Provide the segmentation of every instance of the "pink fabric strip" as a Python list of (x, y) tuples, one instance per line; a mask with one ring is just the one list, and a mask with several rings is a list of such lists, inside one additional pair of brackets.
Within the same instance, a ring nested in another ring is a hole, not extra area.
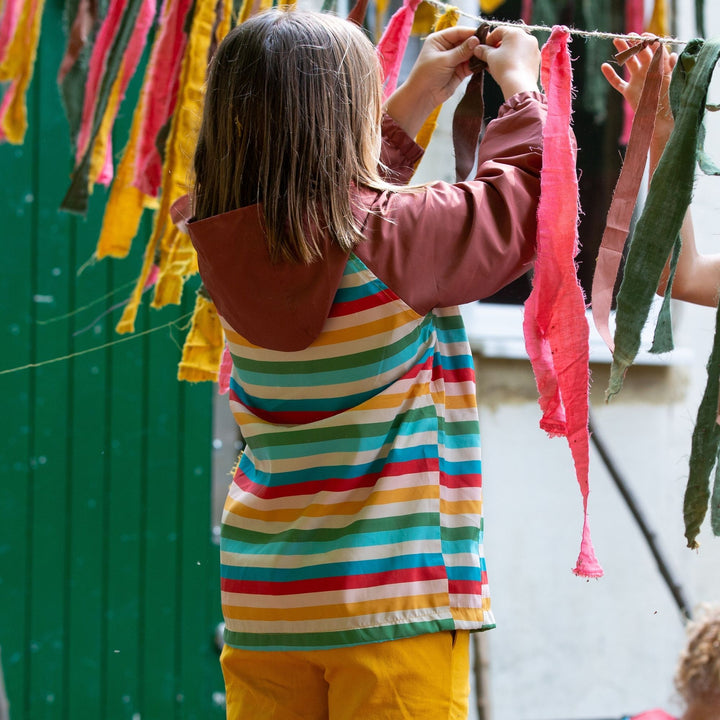
[(532, 291), (525, 305), (524, 328), (526, 347), (535, 373), (543, 416), (539, 425), (550, 434), (566, 436), (574, 462), (577, 479), (582, 493), (584, 516), (581, 549), (574, 572), (584, 577), (601, 577), (603, 572), (595, 556), (590, 537), (587, 512), (589, 456), (588, 412), (589, 404), (589, 327), (586, 319), (583, 293), (577, 279), (574, 259), (578, 251), (578, 187), (576, 169), (576, 147), (571, 127), (572, 73), (568, 48), (569, 30), (557, 25), (542, 50), (542, 83), (548, 99), (548, 116), (543, 135), (543, 164), (541, 176), (541, 194), (538, 212), (537, 255)]
[[(130, 81), (136, 70), (146, 44), (148, 33), (154, 19), (156, 10), (156, 0), (143, 0), (137, 19), (127, 46), (121, 67), (120, 91), (117, 104), (113, 111), (113, 115), (116, 116)], [(113, 117), (106, 144), (106, 155), (103, 167), (97, 179), (98, 183), (108, 186), (112, 179), (113, 173), (112, 132)]]
[(229, 391), (229, 384), (233, 366), (232, 359), (227, 343), (224, 348), (218, 378), (218, 394), (227, 394)]
[(165, 0), (161, 13), (159, 34), (154, 43), (147, 73), (148, 81), (143, 91), (147, 96), (146, 108), (139, 135), (135, 169), (132, 185), (150, 197), (157, 197), (162, 180), (162, 160), (156, 144), (157, 136), (174, 112), (178, 92), (180, 71), (183, 55), (187, 42), (187, 36), (184, 30), (187, 14), (192, 3), (191, 0)]
[(16, 93), (17, 93), (19, 86), (19, 80), (14, 80), (6, 88), (0, 106), (0, 142), (7, 142), (7, 137), (3, 128), (3, 121), (7, 113)]
[(4, 60), (11, 41), (16, 31), (22, 8), (23, 0), (6, 0), (4, 10), (0, 19), (0, 63)]
[(612, 352), (614, 345), (609, 323), (613, 292), (638, 193), (640, 188), (654, 127), (662, 79), (662, 47), (658, 44), (648, 70), (638, 106), (638, 111), (634, 118), (624, 163), (616, 185), (598, 255), (592, 286), (592, 312), (596, 328)]
[(522, 0), (521, 19), (525, 24), (531, 24), (532, 20), (533, 6), (533, 0)]
[[(626, 0), (625, 7), (625, 33), (642, 33), (644, 29), (644, 0)], [(620, 139), (620, 143), (626, 146), (629, 142), (634, 113), (628, 102), (623, 101), (623, 108), (624, 112), (623, 121), (623, 127)]]
[(98, 33), (89, 63), (88, 74), (81, 121), (78, 137), (75, 162), (78, 167), (85, 154), (92, 130), (93, 120), (97, 102), (99, 88), (106, 68), (107, 57), (120, 24), (123, 12), (126, 4), (126, 0), (111, 0), (110, 7)]
[(415, 12), (421, 0), (404, 0), (402, 7), (397, 10), (390, 20), (376, 48), (381, 65), (384, 85), (384, 98), (389, 97), (396, 88), (401, 65), (403, 57), (411, 31)]

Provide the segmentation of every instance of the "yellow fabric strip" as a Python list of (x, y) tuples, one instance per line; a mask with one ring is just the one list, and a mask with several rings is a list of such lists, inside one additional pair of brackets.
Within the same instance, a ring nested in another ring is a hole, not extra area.
[[(416, 137), (416, 141), (422, 148), (426, 149), (434, 132), (437, 125), (438, 116), (442, 106), (438, 105), (428, 117), (418, 133)], [(449, 7), (436, 22), (435, 30), (440, 30), (457, 25), (460, 15), (458, 8), (454, 7)]]
[(44, 0), (27, 0), (24, 4), (15, 34), (8, 48), (7, 54), (0, 68), (0, 81), (13, 81), (11, 86), (5, 91), (12, 95), (0, 120), (0, 126), (4, 135), (11, 144), (19, 145), (23, 143), (27, 125), (26, 94), (32, 78), (36, 56), (44, 4)]
[(506, 1), (504, 0), (480, 0), (480, 8), (483, 13), (492, 13), (500, 6)]
[(669, 36), (669, 21), (668, 4), (667, 0), (655, 0), (654, 8), (647, 30), (649, 32), (659, 36)]
[(156, 199), (148, 197), (132, 185), (138, 139), (147, 100), (147, 96), (142, 92), (134, 114), (129, 139), (125, 149), (114, 180), (106, 207), (102, 227), (95, 254), (98, 259), (108, 256), (119, 258), (126, 257), (129, 252), (132, 242), (137, 233), (139, 224), (144, 208), (148, 206), (148, 200), (156, 205)]
[(181, 362), (178, 367), (178, 379), (192, 382), (205, 381), (216, 381), (224, 344), (223, 331), (214, 304), (202, 295), (198, 293), (190, 330), (184, 343)]
[(185, 280), (192, 275), (198, 272), (197, 257), (189, 235), (180, 231), (173, 226), (172, 233), (172, 244), (167, 256), (162, 264), (151, 307), (158, 308), (163, 307), (168, 304), (179, 304), (181, 300), (183, 287)]

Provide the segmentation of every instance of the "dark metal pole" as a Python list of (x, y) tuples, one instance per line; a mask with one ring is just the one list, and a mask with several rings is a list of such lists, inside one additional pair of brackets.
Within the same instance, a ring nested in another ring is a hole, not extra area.
[(656, 542), (656, 535), (650, 528), (636, 499), (625, 481), (621, 476), (596, 430), (590, 417), (589, 426), (591, 440), (636, 522), (643, 535), (650, 550), (657, 564), (659, 571), (665, 582), (685, 622), (693, 618), (681, 586), (673, 577), (670, 568)]

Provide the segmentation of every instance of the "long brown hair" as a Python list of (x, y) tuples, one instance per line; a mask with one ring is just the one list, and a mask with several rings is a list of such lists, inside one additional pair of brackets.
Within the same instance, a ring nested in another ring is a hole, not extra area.
[(275, 8), (251, 18), (231, 31), (219, 46), (211, 64), (202, 123), (194, 159), (194, 215), (200, 219), (258, 203), (272, 258), (308, 262), (318, 258), (317, 232), (326, 233), (345, 249), (349, 249), (362, 237), (353, 214), (353, 186), (387, 187), (379, 175), (381, 93), (379, 67), (372, 44), (355, 24), (331, 15)]

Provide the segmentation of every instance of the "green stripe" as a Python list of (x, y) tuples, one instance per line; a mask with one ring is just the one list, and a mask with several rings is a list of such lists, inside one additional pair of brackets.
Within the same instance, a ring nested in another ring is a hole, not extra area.
[[(364, 520), (360, 520), (340, 528), (317, 528), (309, 530), (290, 529), (279, 533), (266, 533), (238, 528), (224, 524), (221, 533), (223, 538), (234, 540), (248, 544), (264, 544), (270, 542), (298, 543), (305, 542), (334, 542), (349, 535), (363, 535), (392, 530), (422, 527), (439, 527), (439, 513), (416, 513), (399, 516)], [(368, 537), (368, 545), (372, 544), (372, 538)]]
[(321, 358), (316, 360), (271, 362), (253, 360), (233, 355), (234, 365), (238, 370), (263, 374), (283, 374), (290, 375), (320, 373), (375, 364), (400, 353), (408, 347), (417, 343), (420, 335), (430, 322), (428, 315), (423, 322), (393, 344), (358, 353), (328, 358)]
[(269, 433), (246, 439), (254, 451), (266, 447), (288, 446), (322, 442), (325, 435), (329, 434), (332, 441), (347, 439), (355, 439), (387, 436), (392, 424), (399, 429), (406, 424), (428, 419), (437, 419), (437, 414), (435, 405), (418, 408), (413, 408), (384, 422), (342, 425), (323, 428), (299, 429), (287, 429), (280, 432)]
[[(296, 650), (311, 649), (326, 649), (338, 647), (346, 647), (406, 638), (436, 632), (455, 630), (455, 624), (453, 618), (439, 618), (435, 620), (332, 632), (308, 633), (244, 633), (225, 630), (225, 644), (241, 649), (274, 650), (292, 649)], [(414, 609), (413, 614), (418, 613)]]

